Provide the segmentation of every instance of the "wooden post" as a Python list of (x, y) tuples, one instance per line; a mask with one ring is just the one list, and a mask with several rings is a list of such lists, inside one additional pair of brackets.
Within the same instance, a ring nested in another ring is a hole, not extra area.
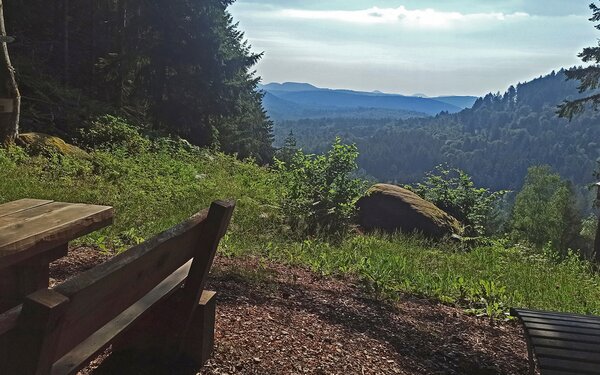
[[(599, 215), (599, 219), (595, 237), (594, 246), (594, 260), (595, 262), (600, 264), (600, 213)], [(597, 189), (597, 193), (596, 204), (600, 204), (600, 183), (599, 181), (596, 185)]]
[(56, 345), (61, 329), (61, 318), (66, 309), (69, 299), (59, 293), (46, 289), (30, 294), (25, 300), (19, 320), (15, 337), (16, 341), (12, 355), (15, 366), (10, 373), (21, 375), (44, 375), (49, 374), (54, 360)]
[(8, 267), (0, 270), (0, 314), (21, 303), (26, 296), (38, 290), (48, 288), (49, 282), (49, 263), (59, 258), (67, 255), (67, 243), (31, 259)]

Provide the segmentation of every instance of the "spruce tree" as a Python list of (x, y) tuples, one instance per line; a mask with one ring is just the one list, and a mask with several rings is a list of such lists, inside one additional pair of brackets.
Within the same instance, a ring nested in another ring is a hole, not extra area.
[[(598, 46), (586, 47), (578, 56), (586, 63), (593, 63), (585, 67), (580, 67), (565, 71), (567, 79), (581, 81), (578, 88), (580, 93), (598, 89), (600, 86), (600, 40)], [(571, 120), (573, 116), (583, 112), (587, 105), (596, 110), (600, 104), (600, 93), (593, 94), (572, 100), (567, 100), (557, 108), (559, 117), (565, 117)], [(589, 6), (592, 12), (592, 16), (589, 20), (596, 23), (595, 28), (600, 30), (600, 8), (593, 3)]]

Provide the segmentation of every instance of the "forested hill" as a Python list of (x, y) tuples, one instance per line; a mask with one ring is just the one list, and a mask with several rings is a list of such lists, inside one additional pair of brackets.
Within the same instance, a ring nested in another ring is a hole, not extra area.
[(503, 94), (489, 94), (477, 100), (473, 107), (454, 114), (444, 113), (432, 118), (422, 118), (403, 120), (372, 120), (324, 119), (281, 122), (276, 125), (276, 136), (279, 141), (292, 131), (300, 146), (307, 151), (322, 151), (337, 134), (348, 142), (356, 142), (360, 150), (359, 165), (369, 174), (380, 180), (409, 183), (421, 180), (424, 173), (433, 169), (437, 164), (444, 163), (461, 168), (471, 175), (478, 184), (494, 189), (519, 189), (530, 165), (548, 164), (564, 177), (579, 185), (591, 182), (600, 152), (600, 125), (597, 114), (593, 111), (588, 111), (570, 121), (556, 117), (556, 106), (566, 99), (578, 96), (577, 81), (566, 81), (564, 70), (512, 87)]

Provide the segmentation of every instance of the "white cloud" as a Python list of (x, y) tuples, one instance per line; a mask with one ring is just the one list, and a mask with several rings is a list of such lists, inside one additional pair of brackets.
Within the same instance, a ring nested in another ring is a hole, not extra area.
[(382, 8), (376, 7), (360, 10), (318, 10), (284, 9), (276, 11), (278, 17), (282, 17), (302, 19), (336, 21), (341, 22), (365, 24), (399, 24), (410, 27), (421, 28), (448, 28), (462, 24), (469, 24), (485, 22), (499, 22), (517, 19), (526, 19), (531, 16), (527, 13), (522, 12), (508, 13), (495, 12), (489, 13), (474, 13), (466, 14), (458, 12), (451, 12), (437, 11), (431, 8), (410, 10), (403, 6), (395, 8)]

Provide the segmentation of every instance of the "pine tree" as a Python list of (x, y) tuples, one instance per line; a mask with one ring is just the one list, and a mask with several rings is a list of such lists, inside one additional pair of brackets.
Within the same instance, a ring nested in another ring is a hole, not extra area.
[[(598, 46), (586, 47), (578, 56), (586, 63), (595, 63), (585, 67), (580, 67), (564, 71), (568, 79), (581, 81), (578, 88), (580, 93), (592, 90), (597, 90), (600, 86), (600, 40)], [(567, 100), (559, 106), (557, 112), (560, 117), (565, 117), (570, 120), (576, 115), (583, 112), (587, 106), (591, 106), (595, 111), (600, 104), (600, 93), (598, 93), (571, 100)], [(593, 3), (589, 6), (593, 14), (589, 20), (596, 23), (600, 22), (600, 8)], [(600, 23), (593, 26), (600, 31)]]

